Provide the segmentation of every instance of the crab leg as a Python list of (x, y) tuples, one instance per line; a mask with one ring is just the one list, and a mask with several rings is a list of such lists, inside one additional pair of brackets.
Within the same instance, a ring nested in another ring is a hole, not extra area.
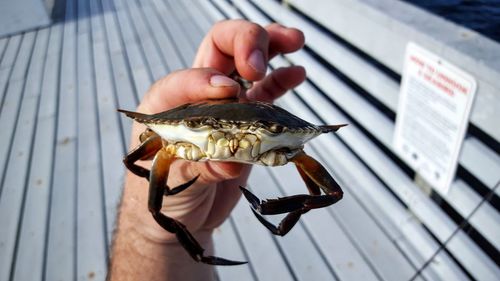
[[(325, 207), (334, 204), (342, 198), (343, 193), (340, 187), (321, 164), (314, 159), (303, 152), (301, 152), (294, 157), (291, 161), (295, 163), (298, 170), (301, 176), (307, 185), (310, 195), (296, 195), (262, 201), (245, 188), (240, 187), (244, 195), (252, 206), (252, 211), (260, 222), (270, 230), (273, 234), (283, 236), (287, 234), (299, 220), (301, 215), (312, 209)], [(276, 227), (263, 218), (261, 214), (266, 215), (279, 214), (282, 213), (290, 213)], [(325, 195), (320, 195), (322, 189)]]
[[(136, 161), (141, 160), (146, 160), (152, 158), (162, 147), (162, 141), (159, 135), (148, 129), (143, 133), (140, 136), (142, 143), (124, 157), (123, 161), (127, 168), (132, 172), (138, 176), (143, 177), (149, 180), (150, 176), (150, 171), (147, 169), (135, 164)], [(184, 190), (194, 183), (198, 179), (199, 175), (189, 181), (176, 187), (171, 189), (167, 187), (164, 191), (164, 195), (173, 195), (178, 193)]]
[[(145, 131), (140, 137), (142, 142), (134, 149), (124, 157), (123, 161), (126, 167), (133, 173), (140, 177), (145, 177), (143, 178), (149, 179), (150, 171), (147, 169), (135, 164), (136, 161), (141, 160), (146, 160), (151, 158), (160, 150), (162, 146), (162, 142), (160, 136), (150, 131)], [(147, 133), (150, 133), (148, 137)]]
[(204, 250), (183, 224), (176, 220), (161, 213), (161, 210), (164, 194), (172, 194), (164, 191), (165, 187), (167, 190), (166, 184), (171, 163), (175, 160), (175, 151), (168, 147), (161, 149), (154, 158), (150, 178), (149, 196), (148, 203), (149, 210), (156, 221), (161, 226), (167, 231), (175, 234), (180, 244), (185, 248), (192, 258), (196, 261), (214, 265), (238, 265), (246, 262), (240, 262), (228, 260), (222, 258), (211, 256), (204, 256), (203, 254)]

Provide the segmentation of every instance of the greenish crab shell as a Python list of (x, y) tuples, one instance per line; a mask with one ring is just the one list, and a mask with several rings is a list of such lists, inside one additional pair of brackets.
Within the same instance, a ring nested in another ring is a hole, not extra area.
[(284, 165), (299, 152), (302, 150), (304, 143), (320, 134), (333, 131), (325, 126), (316, 126), (301, 119), (281, 108), (271, 104), (260, 102), (241, 102), (231, 99), (225, 100), (208, 101), (195, 104), (187, 104), (161, 113), (150, 115), (120, 110), (138, 122), (146, 125), (163, 139), (165, 146), (174, 146), (176, 153), (176, 157), (193, 161), (226, 161), (275, 166)]

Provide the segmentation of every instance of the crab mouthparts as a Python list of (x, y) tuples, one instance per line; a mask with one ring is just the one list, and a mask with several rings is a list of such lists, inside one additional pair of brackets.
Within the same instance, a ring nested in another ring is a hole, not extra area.
[[(214, 130), (208, 127), (204, 127), (193, 129), (179, 124), (175, 125), (157, 124), (148, 124), (148, 126), (165, 140), (170, 145), (175, 145), (176, 157), (193, 161), (204, 161), (208, 160), (240, 162), (270, 166), (285, 165), (293, 154), (294, 150), (302, 148), (304, 138), (298, 139), (287, 133), (275, 135), (269, 134), (258, 130), (254, 131), (244, 131), (240, 130), (236, 127), (224, 130)], [(315, 136), (314, 135), (305, 137), (305, 141)]]

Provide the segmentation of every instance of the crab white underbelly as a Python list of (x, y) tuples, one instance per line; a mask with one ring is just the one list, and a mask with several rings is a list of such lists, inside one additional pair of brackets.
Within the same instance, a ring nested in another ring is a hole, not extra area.
[[(313, 132), (300, 134), (296, 134), (289, 132), (285, 132), (278, 134), (273, 134), (263, 129), (249, 130), (242, 130), (236, 126), (216, 130), (206, 126), (199, 128), (191, 128), (187, 127), (183, 124), (172, 125), (160, 124), (147, 124), (152, 130), (169, 143), (176, 146), (177, 157), (189, 160), (200, 161), (208, 160), (229, 161), (260, 164), (270, 166), (284, 165), (302, 147), (304, 143), (318, 135), (319, 133)], [(281, 148), (287, 148), (285, 151)]]

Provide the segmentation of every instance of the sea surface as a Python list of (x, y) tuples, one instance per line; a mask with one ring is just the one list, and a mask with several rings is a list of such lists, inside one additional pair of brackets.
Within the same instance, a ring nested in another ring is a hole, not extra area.
[(424, 9), (458, 24), (467, 27), (480, 33), (500, 43), (500, 0), (404, 0), (404, 1)]

